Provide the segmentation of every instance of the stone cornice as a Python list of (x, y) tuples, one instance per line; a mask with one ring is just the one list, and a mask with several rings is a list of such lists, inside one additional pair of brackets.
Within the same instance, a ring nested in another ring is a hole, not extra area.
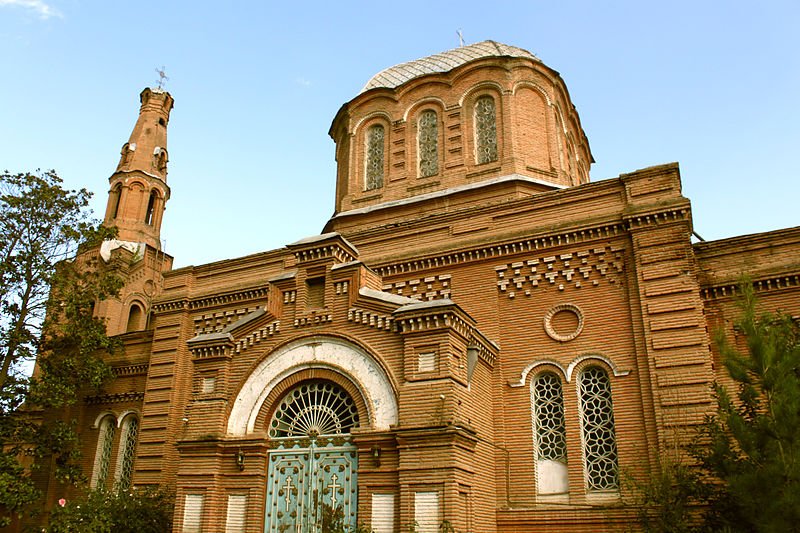
[[(796, 287), (800, 287), (800, 274), (784, 274), (760, 277), (752, 280), (753, 286), (756, 292), (765, 292)], [(701, 290), (701, 297), (705, 300), (711, 300), (735, 297), (739, 292), (739, 280), (734, 281), (728, 281), (704, 286)]]
[(510, 240), (501, 243), (489, 244), (447, 253), (432, 255), (418, 259), (406, 261), (401, 261), (390, 264), (373, 267), (376, 272), (384, 277), (409, 272), (421, 271), (451, 265), (496, 258), (544, 249), (616, 237), (624, 234), (626, 230), (624, 224), (614, 222), (542, 235), (522, 239)]
[(144, 392), (125, 392), (127, 393), (104, 394), (89, 396), (87, 396), (83, 399), (85, 403), (90, 405), (136, 401), (142, 401), (144, 398)]

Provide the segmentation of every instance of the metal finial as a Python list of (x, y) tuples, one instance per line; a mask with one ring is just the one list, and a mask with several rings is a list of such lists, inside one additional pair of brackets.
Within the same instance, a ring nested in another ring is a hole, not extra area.
[(458, 29), (456, 33), (457, 33), (459, 40), (459, 46), (462, 47), (464, 46), (464, 42), (462, 30), (460, 29)]
[(159, 80), (157, 82), (158, 88), (159, 90), (163, 89), (163, 86), (165, 82), (169, 80), (169, 78), (166, 74), (164, 65), (159, 69), (157, 68), (155, 69), (159, 76)]

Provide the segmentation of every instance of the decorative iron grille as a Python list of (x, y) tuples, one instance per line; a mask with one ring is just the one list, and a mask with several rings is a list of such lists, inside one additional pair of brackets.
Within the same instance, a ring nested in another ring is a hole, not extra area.
[(533, 403), (536, 440), (537, 460), (554, 460), (566, 463), (566, 446), (563, 395), (561, 380), (554, 373), (546, 372), (538, 375), (534, 382), (534, 399)]
[(103, 487), (106, 482), (108, 474), (111, 457), (116, 426), (116, 421), (113, 416), (107, 416), (101, 421), (98, 443), (98, 459), (96, 465), (96, 474), (93, 487)]
[(269, 436), (273, 438), (282, 437), (315, 437), (319, 435), (338, 435), (349, 433), (350, 429), (358, 425), (358, 413), (355, 405), (349, 394), (337, 384), (327, 381), (313, 381), (300, 384), (287, 393), (278, 407), (270, 423)]
[(605, 490), (618, 488), (617, 449), (616, 445), (610, 379), (605, 371), (597, 367), (589, 367), (581, 372), (579, 383), (581, 406), (581, 415), (588, 490)]
[(420, 177), (428, 177), (438, 174), (438, 124), (437, 113), (432, 110), (426, 110), (420, 116), (418, 124), (418, 143), (419, 173)]
[(483, 96), (477, 99), (475, 106), (475, 127), (476, 149), (476, 159), (478, 164), (490, 162), (497, 160), (497, 141), (496, 120), (495, 103), (493, 98), (489, 96)]
[(365, 185), (366, 190), (373, 190), (383, 187), (384, 177), (384, 140), (385, 134), (383, 125), (373, 125), (368, 129), (367, 134), (366, 172)]
[(128, 416), (125, 421), (123, 428), (121, 458), (120, 468), (117, 482), (119, 490), (127, 490), (131, 483), (136, 444), (138, 433), (138, 419), (134, 416)]

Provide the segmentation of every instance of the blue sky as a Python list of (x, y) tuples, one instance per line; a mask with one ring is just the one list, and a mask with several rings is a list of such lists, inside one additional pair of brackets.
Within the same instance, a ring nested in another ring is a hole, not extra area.
[(95, 192), (94, 211), (104, 212), (108, 181), (137, 116), (139, 91), (157, 80), (156, 67), (166, 66), (167, 88), (176, 100), (169, 127), (169, 183), (172, 189), (162, 231), (165, 250), (175, 257), (176, 266), (195, 265), (276, 248), (320, 231), (334, 209), (334, 145), (326, 133), (336, 112), (373, 74), (389, 66), (457, 47), (460, 28), (467, 44), (491, 39), (528, 49), (563, 75), (597, 160), (590, 172), (593, 182), (652, 165), (679, 161), (685, 195), (692, 199), (695, 230), (708, 240), (798, 225), (800, 130), (800, 2), (790, 1), (531, 1), (271, 2), (0, 0), (0, 59), (5, 80), (0, 86), (0, 168), (14, 172), (53, 167), (71, 188), (84, 187)]

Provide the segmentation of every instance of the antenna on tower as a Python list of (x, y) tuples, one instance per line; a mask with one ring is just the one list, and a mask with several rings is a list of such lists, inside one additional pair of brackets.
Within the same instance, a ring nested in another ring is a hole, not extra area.
[(464, 42), (462, 30), (460, 29), (458, 29), (456, 33), (457, 33), (459, 40), (459, 46), (462, 47), (464, 46)]
[(155, 70), (158, 74), (159, 76), (159, 80), (157, 81), (158, 89), (162, 90), (165, 82), (169, 80), (169, 77), (166, 75), (165, 70), (165, 66), (162, 66), (161, 69), (156, 68)]

